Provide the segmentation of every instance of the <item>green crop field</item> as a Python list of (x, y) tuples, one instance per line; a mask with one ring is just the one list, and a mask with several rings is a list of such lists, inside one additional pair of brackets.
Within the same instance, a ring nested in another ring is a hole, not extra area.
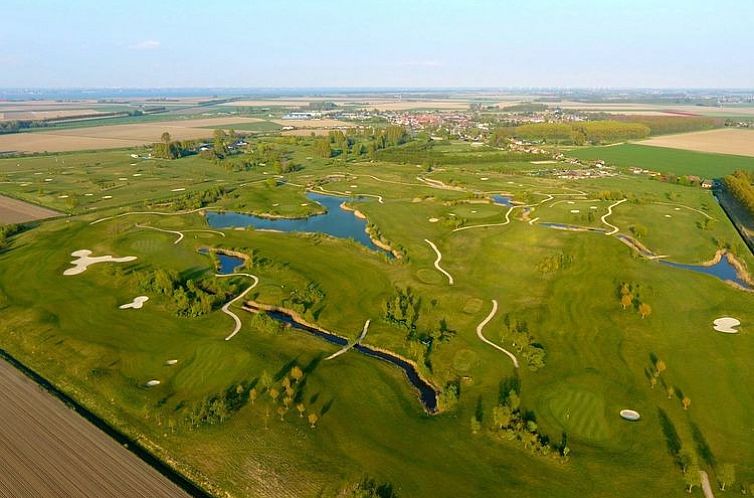
[(677, 175), (695, 175), (704, 178), (719, 178), (739, 169), (754, 169), (754, 158), (748, 157), (706, 153), (632, 144), (623, 144), (614, 146), (581, 148), (570, 150), (567, 154), (585, 160), (596, 160), (601, 159), (614, 165), (628, 167), (639, 167), (663, 173), (669, 173)]
[[(741, 278), (747, 278), (754, 261), (710, 191), (613, 171), (605, 177), (564, 180), (527, 161), (483, 160), (501, 151), (454, 142), (441, 145), (435, 166), (393, 163), (358, 154), (321, 158), (314, 137), (252, 137), (248, 152), (218, 160), (192, 156), (174, 160), (134, 159), (143, 149), (0, 159), (0, 193), (66, 212), (67, 216), (25, 227), (0, 250), (0, 346), (217, 496), (301, 497), (337, 496), (366, 476), (391, 485), (399, 497), (520, 497), (687, 496), (679, 455), (693, 454), (714, 481), (722, 463), (735, 463), (738, 483), (754, 484), (753, 293), (709, 275), (671, 267), (621, 242), (619, 234), (672, 262), (701, 264), (724, 252), (741, 264)], [(398, 367), (352, 350), (328, 360), (340, 347), (264, 315), (244, 311), (239, 300), (228, 308), (242, 321), (240, 331), (227, 341), (235, 322), (221, 307), (254, 284), (250, 276), (217, 277), (214, 259), (204, 248), (247, 255), (242, 272), (259, 278), (243, 299), (296, 312), (304, 320), (356, 342), (370, 319), (363, 343), (406, 358), (438, 392), (438, 412), (424, 410), (416, 390)], [(400, 255), (392, 258), (346, 237), (210, 226), (204, 211), (225, 210), (274, 217), (327, 216), (308, 192), (336, 195), (367, 220), (371, 235)], [(717, 176), (754, 163), (753, 159), (625, 145), (573, 150), (570, 155), (679, 174)], [(133, 261), (95, 263), (79, 274), (67, 275), (75, 251), (87, 249), (95, 256), (136, 257)], [(741, 320), (739, 335), (714, 332), (712, 320), (727, 315)], [(280, 152), (278, 166), (254, 156), (259, 147)], [(141, 309), (119, 309), (141, 294), (150, 298)], [(639, 411), (642, 420), (629, 423), (618, 415), (623, 408)], [(467, 156), (469, 162), (442, 164), (442, 153)], [(491, 202), (497, 193), (511, 197), (511, 207)], [(521, 367), (481, 338), (514, 354)], [(632, 298), (624, 308), (620, 299), (623, 286)], [(549, 227), (546, 223), (570, 225), (570, 231)]]

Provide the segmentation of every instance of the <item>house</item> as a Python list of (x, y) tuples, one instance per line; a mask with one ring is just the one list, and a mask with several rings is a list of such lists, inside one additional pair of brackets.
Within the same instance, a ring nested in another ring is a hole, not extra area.
[(706, 179), (701, 182), (701, 187), (706, 189), (710, 189), (713, 188), (714, 183), (713, 181), (709, 179)]

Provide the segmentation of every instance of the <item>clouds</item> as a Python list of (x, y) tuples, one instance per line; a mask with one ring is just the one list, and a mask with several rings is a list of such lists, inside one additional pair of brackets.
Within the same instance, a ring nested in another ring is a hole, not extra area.
[(131, 45), (128, 48), (132, 50), (157, 50), (160, 46), (160, 42), (156, 40), (145, 40), (138, 42)]

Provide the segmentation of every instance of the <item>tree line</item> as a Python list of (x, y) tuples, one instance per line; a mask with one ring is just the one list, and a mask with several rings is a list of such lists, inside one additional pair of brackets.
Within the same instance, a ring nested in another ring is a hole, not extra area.
[(739, 170), (724, 178), (724, 183), (729, 193), (747, 210), (750, 215), (754, 216), (754, 171), (748, 171)]
[[(650, 128), (644, 124), (623, 122), (611, 120), (599, 121), (580, 122), (566, 123), (535, 123), (522, 125), (514, 128), (510, 133), (515, 137), (529, 141), (543, 141), (547, 143), (564, 143), (578, 145), (612, 143), (627, 140), (635, 140), (645, 138), (650, 135)], [(492, 136), (499, 136), (499, 133)]]

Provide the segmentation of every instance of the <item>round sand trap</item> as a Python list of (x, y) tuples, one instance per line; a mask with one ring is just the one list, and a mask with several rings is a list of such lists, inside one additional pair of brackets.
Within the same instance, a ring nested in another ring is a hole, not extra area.
[(640, 418), (640, 414), (637, 412), (633, 410), (628, 409), (624, 409), (619, 412), (619, 413), (622, 418), (629, 421), (638, 421)]
[(731, 334), (737, 334), (739, 331), (735, 328), (740, 325), (740, 320), (730, 317), (722, 317), (717, 319), (713, 323), (713, 327), (715, 331)]
[(125, 177), (121, 177), (120, 176), (119, 181), (126, 181), (129, 179)]
[(93, 264), (107, 262), (129, 262), (138, 259), (134, 256), (130, 256), (117, 258), (110, 255), (95, 257), (91, 257), (92, 251), (85, 249), (72, 252), (71, 255), (77, 258), (71, 261), (71, 263), (75, 267), (64, 270), (63, 274), (67, 276), (76, 275), (80, 274), (86, 271), (89, 266)]
[(177, 364), (178, 362), (178, 360), (176, 359), (170, 359), (165, 362), (165, 365), (171, 366)]
[(103, 198), (101, 199), (112, 199), (112, 196), (110, 195), (106, 195), (101, 197)]
[(673, 217), (672, 216), (668, 214), (665, 214), (664, 217), (669, 218)]
[(160, 384), (160, 381), (158, 380), (149, 380), (146, 384), (147, 387), (152, 387), (156, 386)]
[(141, 309), (144, 303), (149, 300), (149, 296), (139, 296), (134, 298), (132, 302), (119, 306), (119, 309)]
[(480, 180), (485, 181), (489, 180), (489, 178), (487, 177), (481, 177)]
[(680, 211), (682, 209), (677, 207), (673, 209), (676, 211)]
[(580, 213), (580, 210), (576, 209), (573, 209), (569, 211), (571, 212), (569, 213), (576, 214)]
[(430, 218), (427, 220), (431, 223), (436, 223), (440, 220), (437, 218), (436, 218), (432, 217), (434, 218)]
[(599, 209), (598, 208), (597, 206), (590, 206), (590, 209), (595, 210)]
[(358, 185), (350, 185), (350, 188), (358, 188)]

